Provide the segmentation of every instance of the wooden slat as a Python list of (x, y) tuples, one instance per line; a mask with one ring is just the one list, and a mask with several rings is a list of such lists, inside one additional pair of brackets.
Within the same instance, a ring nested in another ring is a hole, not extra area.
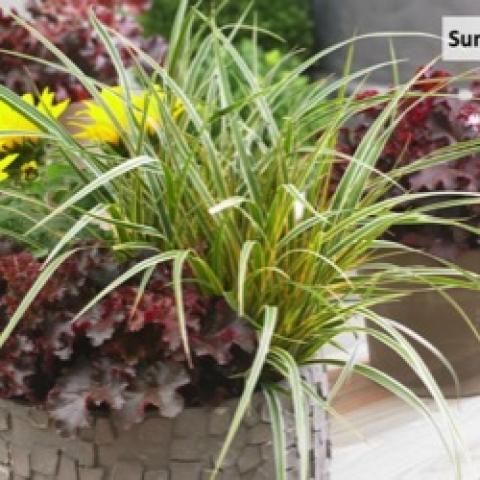
[[(392, 395), (388, 391), (379, 386), (374, 384), (366, 378), (359, 375), (353, 375), (351, 379), (344, 385), (336, 397), (333, 403), (334, 408), (341, 414), (347, 414), (361, 408), (384, 399)], [(334, 384), (339, 374), (339, 370), (332, 370), (329, 373), (330, 386)]]
[[(382, 389), (358, 377), (353, 377), (339, 395), (335, 403), (336, 409), (362, 433), (364, 440), (359, 439), (348, 427), (332, 419), (332, 435), (333, 451), (332, 480), (453, 480), (454, 476), (447, 455), (431, 425), (405, 404)], [(464, 398), (459, 402), (450, 402), (458, 421), (459, 427), (472, 458), (472, 463), (464, 462), (464, 470), (461, 480), (480, 480), (480, 397)], [(339, 372), (330, 372), (330, 378), (334, 381)]]

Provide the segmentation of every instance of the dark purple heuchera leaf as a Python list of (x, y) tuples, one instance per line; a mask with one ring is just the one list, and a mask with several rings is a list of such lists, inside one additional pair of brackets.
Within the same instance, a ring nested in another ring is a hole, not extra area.
[[(167, 344), (166, 348), (173, 352), (181, 347), (181, 337), (178, 322), (175, 298), (171, 289), (165, 289), (160, 292), (153, 292), (146, 290), (137, 302), (138, 292), (136, 287), (124, 286), (119, 288), (75, 323), (75, 328), (83, 330), (94, 346), (99, 346), (112, 337), (115, 331), (126, 331), (132, 334), (141, 330), (147, 325), (157, 324), (162, 327), (161, 339)], [(187, 326), (190, 331), (198, 332), (200, 328), (200, 319), (198, 315), (203, 313), (199, 293), (191, 291), (185, 286), (184, 298)]]
[(61, 315), (54, 315), (52, 319), (57, 321), (52, 322), (50, 328), (47, 329), (47, 340), (50, 351), (59, 359), (65, 361), (69, 360), (72, 357), (74, 348), (75, 334), (72, 324), (67, 320), (60, 320), (57, 318)]
[[(67, 432), (88, 425), (93, 409), (111, 410), (127, 426), (141, 421), (146, 409), (156, 407), (165, 416), (177, 415), (185, 400), (189, 404), (227, 397), (238, 393), (239, 381), (230, 378), (249, 368), (257, 337), (251, 327), (232, 310), (223, 299), (206, 297), (188, 280), (182, 285), (187, 331), (194, 360), (194, 370), (188, 370), (180, 335), (175, 297), (171, 284), (171, 265), (161, 265), (153, 274), (143, 293), (139, 295), (138, 278), (112, 291), (79, 319), (73, 321), (78, 311), (116, 277), (131, 266), (135, 259), (120, 265), (107, 250), (85, 242), (51, 277), (0, 352), (0, 398), (21, 398), (43, 405)], [(0, 256), (0, 328), (4, 327), (41, 271), (41, 263), (26, 252), (6, 248), (6, 255)], [(184, 278), (192, 274), (186, 270)]]
[(178, 392), (179, 388), (189, 383), (190, 379), (185, 368), (180, 364), (173, 362), (159, 362), (136, 371), (114, 363), (104, 358), (91, 364), (85, 363), (70, 371), (58, 381), (56, 387), (50, 391), (47, 407), (52, 417), (69, 433), (80, 427), (89, 426), (92, 414), (92, 407), (109, 409), (125, 428), (142, 421), (148, 408), (155, 407), (164, 417), (175, 417), (183, 408), (185, 402)]
[[(404, 115), (398, 123), (377, 162), (377, 168), (386, 173), (396, 166), (410, 164), (436, 150), (463, 140), (480, 138), (480, 82), (474, 82), (470, 88), (470, 99), (462, 100), (457, 91), (448, 82), (450, 76), (447, 72), (439, 70), (429, 70), (423, 73), (411, 90), (415, 92), (436, 92), (450, 95), (425, 98), (419, 101), (414, 97), (403, 99), (399, 105), (399, 113)], [(414, 192), (446, 190), (476, 192), (480, 191), (480, 154), (430, 167), (401, 179), (401, 183), (409, 190)], [(435, 230), (436, 238), (432, 238), (432, 232), (418, 227), (401, 227), (392, 232), (396, 239), (408, 245), (427, 249), (451, 258), (453, 250), (459, 251), (479, 245), (477, 239), (472, 235), (460, 235), (458, 229), (447, 227)], [(356, 118), (353, 126), (344, 129), (338, 140), (338, 150), (352, 156), (366, 132), (382, 110), (382, 104), (373, 107), (369, 107)], [(480, 225), (480, 209), (474, 206), (467, 207), (455, 212), (446, 212), (461, 218), (469, 218), (470, 223)], [(334, 192), (348, 164), (346, 161), (339, 161), (334, 167), (330, 191)], [(369, 90), (357, 96), (361, 100), (375, 97), (379, 93), (374, 90)], [(391, 189), (390, 195), (399, 194), (395, 189)]]
[[(125, 322), (127, 318), (128, 314), (124, 304), (122, 294), (116, 292), (108, 297), (108, 299), (97, 305), (75, 322), (74, 329), (79, 332), (83, 331), (90, 340), (94, 347), (98, 347), (113, 336), (117, 325)], [(125, 292), (128, 287), (120, 290)]]
[[(168, 348), (172, 353), (181, 349), (183, 354), (181, 335), (179, 327), (176, 307), (172, 291), (170, 294), (159, 301), (159, 305), (158, 312), (160, 316), (156, 318), (159, 319), (163, 328), (162, 339), (168, 346)], [(205, 315), (206, 308), (198, 291), (194, 291), (191, 287), (186, 286), (184, 290), (184, 305), (187, 331), (189, 336), (199, 332), (201, 327), (201, 315)]]
[[(37, 309), (58, 302), (63, 302), (62, 314), (66, 314), (70, 309), (75, 307), (79, 297), (92, 290), (90, 278), (91, 273), (101, 271), (105, 264), (113, 263), (113, 258), (108, 253), (100, 252), (97, 247), (86, 247), (80, 251), (73, 258), (69, 258), (57, 271), (55, 275), (49, 280), (34, 301), (33, 306), (27, 314), (24, 321), (31, 326), (39, 321), (43, 323), (43, 319), (38, 313)], [(12, 315), (34, 282), (41, 270), (41, 263), (35, 259), (30, 253), (22, 252), (12, 255), (0, 256), (0, 276), (6, 284), (6, 290), (0, 298), (0, 307), (8, 317)]]
[(480, 104), (476, 102), (469, 102), (461, 105), (457, 112), (454, 112), (455, 118), (452, 127), (457, 138), (465, 140), (476, 138), (480, 135)]
[(26, 397), (31, 397), (30, 390), (27, 384), (27, 378), (34, 374), (34, 369), (21, 364), (25, 362), (0, 361), (0, 395), (5, 398), (13, 398), (25, 396)]
[(414, 191), (437, 191), (441, 190), (462, 191), (468, 191), (473, 192), (477, 191), (477, 182), (474, 176), (460, 169), (441, 165), (430, 167), (412, 175), (409, 179), (410, 188)]
[(125, 403), (124, 392), (128, 385), (127, 378), (134, 373), (126, 371), (104, 359), (91, 363), (83, 363), (72, 369), (64, 376), (59, 379), (55, 388), (50, 391), (47, 404), (48, 410), (53, 418), (68, 432), (73, 432), (76, 428), (86, 427), (90, 424), (91, 410), (92, 406), (98, 407), (105, 406), (113, 410), (121, 410)]
[(151, 407), (155, 407), (161, 415), (169, 418), (174, 417), (180, 413), (184, 406), (184, 400), (178, 392), (178, 389), (190, 383), (190, 378), (185, 368), (177, 362), (158, 362), (141, 370), (133, 380), (130, 389), (124, 393), (125, 405), (117, 414), (121, 419), (124, 426), (127, 427), (133, 424), (140, 423), (143, 419), (147, 410)]
[(87, 427), (90, 423), (90, 412), (88, 406), (88, 393), (91, 386), (91, 369), (85, 365), (71, 370), (66, 379), (59, 379), (57, 386), (49, 393), (48, 405), (52, 418), (58, 421), (69, 431), (74, 431), (78, 428)]
[[(116, 72), (114, 66), (100, 40), (88, 20), (90, 11), (93, 10), (100, 21), (131, 41), (160, 62), (166, 53), (166, 43), (163, 38), (156, 36), (145, 40), (142, 35), (142, 28), (136, 20), (135, 15), (146, 10), (149, 4), (146, 0), (121, 1), (117, 0), (28, 0), (26, 7), (30, 15), (32, 26), (42, 34), (71, 59), (85, 74), (104, 83), (111, 84), (116, 81)], [(19, 93), (32, 92), (34, 84), (40, 90), (47, 87), (56, 92), (58, 99), (70, 98), (74, 101), (79, 101), (88, 97), (88, 93), (78, 80), (54, 68), (3, 53), (0, 56), (0, 81)], [(25, 29), (15, 23), (11, 17), (2, 13), (0, 7), (0, 49), (11, 50), (41, 59), (56, 62), (55, 56)], [(122, 59), (127, 66), (133, 64), (127, 48), (117, 38), (112, 38), (120, 52)]]
[[(125, 361), (130, 363), (145, 357), (151, 357), (146, 350), (149, 346), (143, 341), (138, 343), (145, 354), (132, 354), (132, 345), (127, 339), (138, 338), (133, 335), (148, 326), (153, 327), (149, 329), (150, 340), (156, 338), (156, 345), (162, 344), (163, 354), (178, 361), (185, 361), (178, 321), (175, 298), (172, 289), (154, 282), (153, 292), (148, 289), (137, 303), (138, 290), (134, 287), (125, 286), (118, 289), (76, 322), (75, 328), (83, 330), (94, 346), (99, 346), (110, 340), (106, 346), (106, 350), (113, 354), (114, 352)], [(251, 353), (255, 345), (255, 337), (251, 328), (247, 326), (246, 322), (237, 318), (222, 300), (214, 301), (212, 306), (191, 286), (185, 285), (183, 294), (186, 323), (192, 350), (197, 356), (209, 355), (215, 358), (219, 364), (226, 364), (232, 359), (231, 350), (233, 345), (237, 345), (245, 351)], [(208, 321), (201, 321), (208, 316)]]
[(245, 321), (237, 317), (234, 319), (228, 317), (233, 314), (228, 312), (228, 308), (224, 301), (218, 301), (216, 308), (216, 314), (222, 316), (219, 318), (228, 319), (228, 321), (223, 321), (223, 325), (212, 331), (208, 332), (203, 332), (199, 335), (192, 335), (190, 338), (192, 349), (198, 357), (208, 355), (214, 358), (220, 365), (224, 365), (232, 360), (232, 346), (236, 345), (246, 352), (251, 353), (255, 350), (255, 337), (252, 330)]
[(16, 397), (23, 397), (33, 402), (37, 401), (42, 395), (43, 390), (42, 385), (48, 385), (53, 374), (55, 373), (55, 369), (51, 362), (51, 356), (44, 347), (44, 339), (38, 337), (36, 330), (26, 329), (10, 337), (2, 348), (2, 355), (0, 359), (0, 396), (5, 398)]

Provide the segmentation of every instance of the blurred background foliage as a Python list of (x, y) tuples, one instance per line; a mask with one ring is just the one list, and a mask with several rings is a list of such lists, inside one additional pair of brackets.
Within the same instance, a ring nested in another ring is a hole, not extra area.
[[(307, 54), (314, 50), (314, 24), (311, 0), (231, 0), (226, 2), (219, 0), (204, 0), (198, 5), (201, 11), (208, 14), (216, 11), (218, 24), (222, 25), (236, 23), (250, 5), (251, 9), (245, 21), (248, 26), (256, 22), (259, 28), (274, 32), (284, 40), (284, 43), (268, 35), (259, 35), (259, 43), (261, 47), (267, 50), (279, 48), (283, 50), (290, 50), (299, 48), (304, 49)], [(179, 0), (152, 0), (152, 6), (149, 12), (143, 15), (142, 22), (148, 35), (159, 34), (168, 38)], [(251, 32), (245, 32), (243, 36), (251, 36)], [(198, 3), (190, 0), (191, 5)]]

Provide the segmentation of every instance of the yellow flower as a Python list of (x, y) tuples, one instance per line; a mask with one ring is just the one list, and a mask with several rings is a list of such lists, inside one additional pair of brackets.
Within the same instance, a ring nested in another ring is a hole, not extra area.
[(36, 173), (38, 169), (38, 163), (34, 160), (32, 160), (22, 164), (20, 168), (21, 178), (23, 180), (27, 180), (32, 178), (32, 175), (36, 174)]
[[(118, 145), (123, 132), (128, 132), (130, 127), (127, 108), (128, 102), (121, 87), (117, 86), (101, 89), (100, 96), (106, 108), (90, 100), (84, 102), (85, 108), (77, 113), (82, 120), (71, 124), (81, 130), (75, 135), (79, 138), (97, 142)], [(157, 97), (147, 90), (131, 94), (132, 113), (136, 123), (140, 125), (144, 123), (147, 132), (152, 135), (160, 124), (160, 113), (158, 108), (155, 104)], [(173, 118), (177, 118), (183, 111), (183, 105), (177, 99), (172, 111)], [(159, 86), (154, 86), (155, 90), (160, 99), (164, 99), (165, 95)], [(108, 111), (115, 117), (115, 121), (113, 121)]]
[[(38, 132), (42, 131), (37, 126), (4, 102), (0, 102), (0, 119), (1, 117), (0, 131), (11, 131), (26, 132), (25, 135), (17, 134), (6, 136), (0, 136), (0, 150), (5, 151), (11, 149), (27, 140), (32, 141), (38, 140), (37, 137), (29, 135), (27, 132)], [(37, 108), (42, 113), (57, 119), (65, 110), (70, 102), (67, 100), (54, 104), (54, 93), (50, 92), (47, 87), (42, 93), (36, 102), (34, 97), (30, 92), (21, 97), (25, 102)]]
[(1, 159), (0, 160), (0, 181), (3, 181), (9, 178), (9, 173), (5, 171), (18, 157), (20, 155), (17, 153), (13, 153), (15, 154), (10, 154)]

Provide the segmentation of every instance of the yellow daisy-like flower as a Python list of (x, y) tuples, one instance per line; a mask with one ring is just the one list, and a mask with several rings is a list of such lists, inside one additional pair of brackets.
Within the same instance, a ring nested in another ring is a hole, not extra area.
[[(130, 127), (127, 109), (127, 100), (121, 87), (117, 86), (102, 89), (99, 96), (115, 118), (114, 122), (107, 110), (100, 105), (90, 100), (84, 102), (85, 109), (79, 111), (76, 115), (81, 117), (81, 121), (71, 123), (81, 131), (76, 134), (77, 138), (103, 143), (119, 145), (122, 132), (128, 132)], [(134, 118), (138, 125), (144, 123), (147, 132), (152, 135), (160, 124), (160, 112), (155, 104), (156, 98), (150, 91), (130, 94)], [(183, 105), (177, 100), (173, 108), (172, 114), (175, 119), (183, 112)], [(155, 86), (155, 91), (161, 100), (166, 97), (159, 86)]]
[[(0, 151), (6, 151), (10, 150), (26, 141), (36, 141), (38, 138), (27, 133), (41, 131), (37, 126), (4, 102), (0, 102), (0, 117), (2, 120), (0, 126), (0, 131), (16, 131), (20, 132), (25, 131), (25, 136), (20, 133), (10, 136), (0, 136)], [(54, 93), (47, 88), (41, 94), (37, 102), (31, 93), (24, 94), (22, 98), (25, 102), (37, 108), (43, 114), (56, 118), (60, 117), (69, 104), (69, 99), (56, 104), (54, 102)]]
[(0, 182), (5, 180), (9, 178), (9, 173), (5, 170), (17, 159), (19, 155), (18, 153), (13, 153), (15, 154), (10, 154), (1, 159), (0, 160)]
[(38, 164), (35, 160), (31, 160), (22, 164), (20, 168), (21, 179), (25, 181), (32, 178), (32, 176), (36, 175), (38, 168)]

